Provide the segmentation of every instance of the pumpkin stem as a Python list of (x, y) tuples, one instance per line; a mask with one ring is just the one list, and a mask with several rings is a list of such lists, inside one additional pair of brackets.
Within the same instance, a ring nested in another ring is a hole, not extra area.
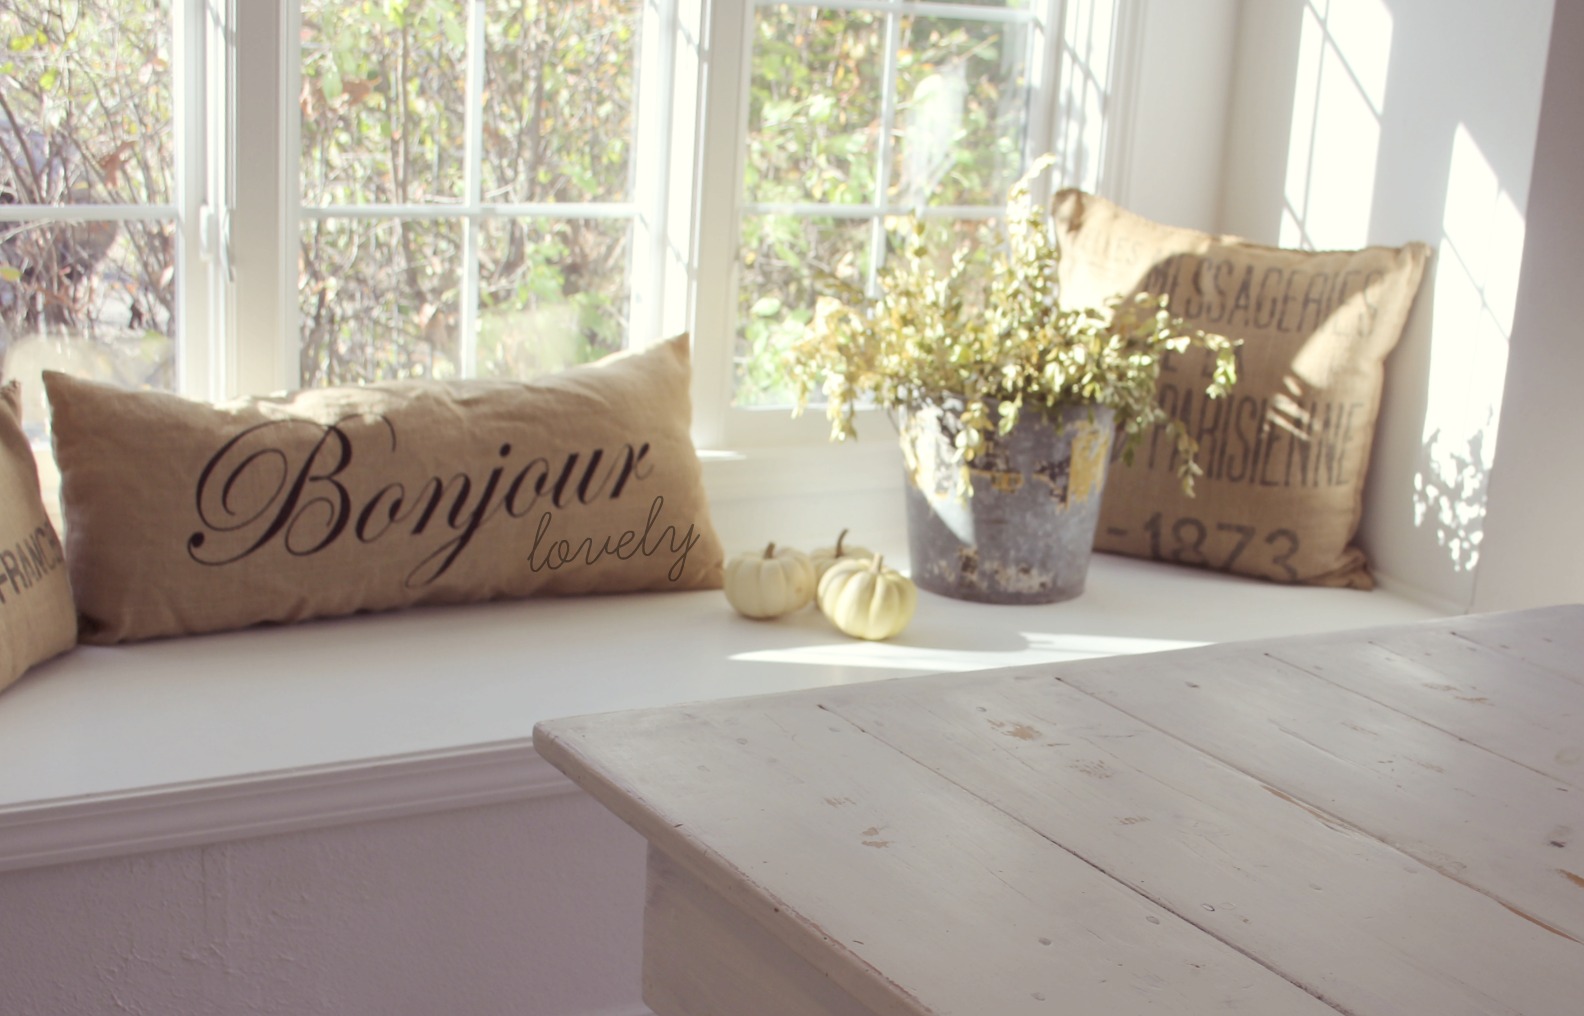
[(839, 558), (843, 556), (843, 545), (845, 538), (849, 531), (848, 529), (844, 528), (839, 535), (835, 543), (834, 552), (834, 557)]
[(771, 541), (767, 545), (764, 555), (764, 559), (769, 560), (774, 557), (775, 547), (775, 542)]
[(871, 569), (873, 573), (878, 574), (882, 571), (883, 563), (883, 555), (877, 553), (872, 560)]

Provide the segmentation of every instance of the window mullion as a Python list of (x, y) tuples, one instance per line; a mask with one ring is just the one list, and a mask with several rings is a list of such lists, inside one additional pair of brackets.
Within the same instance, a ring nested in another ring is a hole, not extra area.
[[(179, 218), (187, 213), (179, 195), (175, 204), (133, 204), (121, 205), (99, 204), (5, 204), (4, 210), (7, 223), (31, 220), (55, 222), (132, 221), (153, 221)], [(202, 199), (201, 187), (195, 193), (195, 198)]]
[(175, 166), (175, 209), (179, 239), (176, 258), (179, 312), (175, 319), (176, 359), (175, 385), (178, 391), (204, 397), (219, 394), (215, 376), (217, 359), (212, 338), (223, 302), (215, 300), (223, 291), (218, 258), (203, 261), (205, 209), (212, 211), (219, 198), (213, 193), (210, 151), (214, 138), (206, 97), (213, 95), (210, 45), (215, 33), (208, 13), (213, 0), (184, 0), (174, 5), (172, 52), (177, 55), (173, 68), (172, 92)]
[(231, 189), (229, 244), (235, 279), (228, 283), (226, 326), (209, 340), (224, 359), (215, 372), (219, 395), (254, 394), (294, 387), (298, 379), (295, 268), (297, 180), (298, 6), (296, 0), (273, 4), (210, 0), (211, 10), (229, 11), (210, 53), (215, 61), (228, 54), (234, 68), (226, 74), (234, 90), (234, 115), (218, 121), (230, 124), (230, 137), (210, 146), (223, 167), (210, 178)]
[(1021, 7), (1013, 6), (1000, 7), (969, 3), (951, 3), (940, 0), (929, 0), (927, 8), (920, 9), (916, 0), (801, 0), (788, 4), (786, 0), (754, 0), (754, 6), (765, 7), (786, 5), (814, 7), (826, 11), (890, 13), (897, 10), (899, 5), (910, 6), (913, 12), (933, 19), (960, 20), (989, 23), (1018, 24), (1026, 22), (1029, 18), (1028, 12)]
[(302, 208), (301, 216), (308, 220), (331, 219), (455, 219), (469, 216), (480, 219), (502, 218), (615, 219), (630, 219), (637, 213), (637, 206), (632, 203), (533, 202), (535, 203), (397, 204), (320, 205)]
[(297, 261), (301, 243), (301, 125), (297, 98), (301, 93), (301, 0), (283, 0), (276, 23), (279, 41), (279, 79), (276, 92), (279, 119), (273, 135), (277, 142), (279, 175), (274, 193), (276, 210), (274, 262), (278, 270), (272, 299), (279, 320), (278, 333), (271, 348), (278, 388), (296, 387), (302, 381), (300, 311)]
[(465, 185), (464, 205), (466, 213), (462, 226), (463, 250), (463, 271), (459, 298), (458, 371), (464, 378), (477, 375), (478, 320), (480, 297), (480, 233), (484, 224), (479, 214), (482, 196), (482, 134), (485, 64), (485, 19), (484, 0), (474, 0), (469, 7), (467, 60), (466, 64)]
[(683, 17), (677, 35), (680, 46), (692, 30), (692, 58), (703, 90), (694, 138), (674, 137), (676, 145), (687, 143), (694, 158), (689, 194), (692, 214), (675, 222), (689, 222), (693, 263), (697, 266), (690, 283), (692, 297), (694, 438), (703, 447), (724, 447), (733, 385), (732, 351), (736, 332), (736, 283), (739, 233), (738, 218), (747, 127), (753, 21), (752, 8), (738, 0), (682, 0)]
[[(885, 15), (886, 27), (881, 87), (882, 93), (881, 121), (877, 149), (875, 175), (876, 189), (874, 204), (884, 207), (890, 188), (898, 98), (897, 94), (898, 64), (901, 33), (900, 14), (893, 12)], [(884, 219), (876, 216), (871, 222), (869, 268), (865, 286), (872, 295), (878, 292), (878, 274), (886, 256), (887, 238)]]
[(685, 239), (669, 236), (676, 223), (688, 223), (689, 216), (673, 217), (674, 210), (687, 210), (686, 200), (672, 201), (673, 181), (692, 177), (692, 152), (681, 143), (693, 136), (691, 118), (677, 111), (697, 109), (697, 68), (679, 23), (678, 0), (648, 0), (643, 4), (639, 34), (638, 75), (635, 81), (633, 155), (628, 183), (631, 201), (605, 205), (610, 211), (625, 210), (632, 224), (629, 261), (629, 344), (640, 346), (688, 327), (688, 287), (669, 281), (686, 277), (686, 264), (676, 273), (671, 266), (671, 252), (687, 249)]

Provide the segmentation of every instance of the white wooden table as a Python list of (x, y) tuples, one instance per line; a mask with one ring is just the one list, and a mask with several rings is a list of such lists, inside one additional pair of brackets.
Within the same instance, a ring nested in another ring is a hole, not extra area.
[(1584, 607), (1561, 608), (972, 674), (945, 675), (547, 722), (536, 729), (537, 749), (650, 841), (645, 924), (644, 997), (659, 1016), (1150, 1014), (1508, 1014), (1581, 1016), (1584, 998)]

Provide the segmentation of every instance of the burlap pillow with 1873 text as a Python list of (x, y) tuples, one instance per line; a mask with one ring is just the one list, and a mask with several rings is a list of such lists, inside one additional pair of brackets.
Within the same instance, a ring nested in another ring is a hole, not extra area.
[(127, 391), (47, 373), (66, 522), (67, 550), (85, 641), (108, 643), (409, 606), (557, 594), (713, 588), (721, 583), (723, 553), (711, 523), (690, 432), (689, 345), (686, 336), (532, 381), (401, 382), (315, 390), (213, 406), (161, 393)]
[(20, 390), (16, 381), (0, 387), (0, 689), (7, 687), (32, 666), (72, 648), (77, 640), (77, 621), (62, 548), (42, 500), (37, 469), (32, 450), (21, 425)]
[(1229, 397), (1212, 401), (1202, 394), (1212, 360), (1199, 350), (1167, 357), (1158, 390), (1159, 403), (1183, 421), (1200, 443), (1199, 462), (1204, 470), (1192, 499), (1180, 491), (1174, 446), (1157, 428), (1139, 449), (1131, 467), (1114, 460), (1108, 477), (1095, 547), (1100, 550), (1195, 565), (1282, 581), (1367, 589), (1373, 586), (1364, 552), (1354, 544), (1381, 393), (1384, 360), (1399, 340), (1429, 256), (1425, 244), (1316, 252), (1280, 249), (1155, 223), (1090, 194), (1068, 189), (1055, 195), (1053, 211), (1061, 252), (1061, 297), (1065, 306), (1101, 306), (1111, 295), (1168, 294), (1170, 310), (1193, 326), (1240, 340), (1238, 383)]

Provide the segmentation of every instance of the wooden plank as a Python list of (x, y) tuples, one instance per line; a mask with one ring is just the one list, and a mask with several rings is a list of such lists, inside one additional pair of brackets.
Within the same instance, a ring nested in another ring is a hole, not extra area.
[[(1450, 631), (1457, 637), (1511, 653), (1528, 663), (1547, 669), (1577, 684), (1584, 685), (1584, 605), (1575, 604), (1504, 613), (1484, 614), (1456, 619), (1450, 624)], [(1405, 627), (1403, 634), (1413, 630)]]
[(1218, 646), (1153, 657), (1163, 664), (1145, 668), (1095, 660), (1057, 671), (1058, 679), (1170, 734), (1299, 802), (1394, 846), (1432, 868), (1476, 888), (1545, 927), (1584, 941), (1584, 835), (1584, 797), (1573, 787), (1497, 756), (1428, 724), (1245, 647)]
[[(1162, 732), (1051, 678), (917, 679), (882, 687), (831, 689), (822, 696), (825, 707), (1018, 819), (1186, 921), (1258, 960), (1345, 1012), (1366, 1016), (1402, 1013), (1523, 1013), (1529, 1016), (1575, 1016), (1584, 997), (1584, 945), (1549, 932), (1474, 889), (1432, 871), (1391, 847), (1318, 814)], [(1147, 687), (1148, 661), (1140, 659), (1125, 680)]]
[(1522, 651), (1490, 647), (1474, 641), (1434, 632), (1410, 631), (1359, 644), (1326, 643), (1311, 641), (1272, 647), (1268, 655), (1439, 728), (1578, 789), (1584, 789), (1584, 685), (1527, 660)]
[(823, 710), (815, 698), (802, 694), (718, 703), (688, 711), (668, 710), (542, 724), (535, 733), (539, 750), (679, 864), (863, 1006), (879, 1014), (1046, 1016), (1056, 1012), (1125, 1014), (1241, 1011), (1335, 1016), (1331, 1007), (1107, 876), (1019, 822)]

